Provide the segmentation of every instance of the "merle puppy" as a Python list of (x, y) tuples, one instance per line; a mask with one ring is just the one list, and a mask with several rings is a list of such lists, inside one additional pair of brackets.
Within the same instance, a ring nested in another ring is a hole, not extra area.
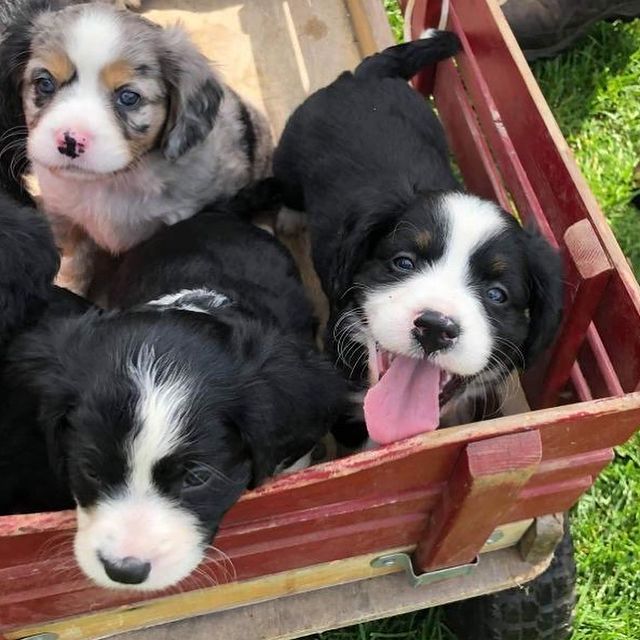
[(274, 174), (284, 187), (286, 205), (308, 213), (314, 263), (330, 303), (327, 349), (359, 389), (372, 384), (364, 403), (367, 426), (374, 441), (388, 442), (442, 425), (481, 417), (486, 411), (484, 400), (487, 388), (496, 387), (514, 368), (528, 365), (553, 339), (561, 317), (562, 271), (559, 255), (536, 231), (522, 229), (516, 220), (497, 205), (464, 192), (451, 171), (443, 129), (428, 103), (405, 82), (421, 68), (458, 52), (459, 41), (453, 33), (429, 30), (417, 41), (390, 48), (363, 61), (353, 73), (348, 72), (307, 99), (290, 117), (274, 157)]
[(169, 228), (127, 254), (104, 295), (122, 311), (89, 311), (79, 316), (48, 318), (12, 341), (2, 370), (13, 428), (22, 430), (35, 421), (43, 431), (48, 454), (77, 506), (76, 558), (83, 571), (100, 586), (159, 590), (181, 581), (199, 564), (223, 516), (247, 488), (254, 487), (307, 454), (327, 430), (344, 397), (343, 381), (312, 348), (312, 319), (293, 260), (272, 236), (237, 217), (227, 207), (217, 207)]

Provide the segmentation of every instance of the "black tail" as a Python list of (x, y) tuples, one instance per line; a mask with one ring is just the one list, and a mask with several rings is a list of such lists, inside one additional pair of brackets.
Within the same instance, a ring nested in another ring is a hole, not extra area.
[(374, 78), (397, 77), (408, 80), (424, 67), (456, 54), (461, 48), (461, 44), (457, 35), (452, 32), (432, 29), (427, 31), (422, 39), (390, 47), (363, 60), (353, 74), (358, 78)]

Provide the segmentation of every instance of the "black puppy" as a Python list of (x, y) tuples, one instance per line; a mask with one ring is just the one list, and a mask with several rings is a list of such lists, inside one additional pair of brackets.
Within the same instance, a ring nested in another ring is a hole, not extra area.
[[(462, 192), (451, 170), (442, 126), (426, 101), (405, 82), (422, 67), (456, 53), (460, 43), (453, 33), (430, 30), (418, 41), (392, 47), (363, 61), (353, 73), (343, 73), (335, 82), (308, 98), (290, 117), (274, 157), (274, 173), (285, 189), (285, 204), (308, 213), (314, 263), (331, 307), (327, 338), (329, 352), (357, 385), (374, 384), (363, 404), (370, 434), (377, 442), (386, 442), (459, 421), (461, 402), (473, 409), (476, 398), (503, 380), (512, 369), (528, 365), (553, 339), (561, 316), (562, 273), (559, 255), (536, 232), (523, 230), (513, 217), (493, 203)], [(472, 412), (463, 419), (483, 417)]]
[(58, 269), (59, 257), (48, 223), (32, 206), (19, 204), (11, 197), (0, 193), (0, 353), (5, 342), (20, 328), (26, 323), (34, 321), (45, 306), (51, 291), (50, 285)]
[(308, 453), (327, 430), (344, 397), (343, 384), (330, 365), (313, 351), (311, 316), (293, 260), (272, 236), (221, 207), (172, 226), (125, 256), (105, 295), (115, 305), (133, 309), (107, 312), (89, 311), (81, 316), (47, 321), (13, 341), (5, 365), (6, 380), (22, 391), (13, 404), (14, 426), (35, 413), (46, 437), (48, 453), (77, 503), (78, 527), (75, 544), (76, 559), (85, 573), (101, 586), (155, 590), (177, 583), (198, 565), (225, 512), (247, 488), (254, 487)]

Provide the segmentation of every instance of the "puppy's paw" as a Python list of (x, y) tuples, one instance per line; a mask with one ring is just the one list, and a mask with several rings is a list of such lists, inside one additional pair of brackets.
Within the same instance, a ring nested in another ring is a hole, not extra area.
[(142, 4), (142, 0), (113, 0), (116, 7), (124, 9), (140, 9)]
[(307, 227), (307, 217), (306, 213), (288, 208), (289, 207), (282, 207), (278, 214), (276, 222), (276, 231), (277, 235), (288, 236), (297, 236), (303, 234)]

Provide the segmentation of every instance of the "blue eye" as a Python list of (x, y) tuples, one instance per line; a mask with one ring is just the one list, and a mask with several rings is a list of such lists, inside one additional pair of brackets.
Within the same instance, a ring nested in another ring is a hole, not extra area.
[(128, 89), (122, 89), (117, 92), (117, 103), (121, 106), (128, 108), (134, 107), (140, 102), (141, 98), (140, 94)]
[(183, 489), (192, 489), (204, 486), (210, 479), (212, 475), (212, 472), (206, 468), (197, 466), (192, 469), (188, 469), (183, 481)]
[(508, 300), (508, 296), (505, 290), (501, 287), (493, 287), (488, 289), (486, 293), (487, 298), (492, 302), (496, 304), (503, 304)]
[(53, 79), (49, 75), (45, 75), (38, 78), (35, 82), (35, 86), (37, 93), (43, 96), (49, 96), (53, 94), (56, 90), (56, 85)]
[(413, 260), (407, 256), (402, 255), (394, 258), (392, 262), (395, 268), (402, 271), (411, 271), (415, 269), (415, 265)]

